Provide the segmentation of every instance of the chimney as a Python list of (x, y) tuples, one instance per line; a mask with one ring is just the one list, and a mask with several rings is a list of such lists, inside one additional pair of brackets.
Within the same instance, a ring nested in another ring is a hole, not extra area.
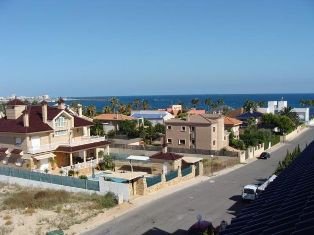
[(65, 109), (65, 105), (64, 100), (60, 97), (57, 103), (58, 103), (58, 109)]
[(82, 105), (80, 104), (77, 105), (78, 116), (81, 117), (82, 117)]
[(48, 105), (46, 101), (45, 100), (41, 102), (42, 110), (42, 118), (44, 123), (47, 123), (47, 107)]
[(29, 127), (29, 116), (28, 109), (26, 108), (23, 113), (23, 121), (24, 127)]

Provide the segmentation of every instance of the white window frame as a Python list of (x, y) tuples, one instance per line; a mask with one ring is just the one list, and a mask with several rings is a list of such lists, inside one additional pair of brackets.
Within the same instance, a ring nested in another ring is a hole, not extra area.
[(171, 130), (172, 128), (172, 126), (171, 125), (167, 125), (167, 130)]
[(168, 144), (172, 144), (172, 138), (167, 138), (167, 142)]
[(186, 131), (186, 126), (181, 126), (181, 131), (184, 132)]
[(216, 144), (216, 140), (213, 140), (213, 146), (217, 145)]
[(55, 131), (54, 134), (56, 136), (63, 136), (68, 134), (68, 131), (66, 130), (58, 130), (60, 131)]
[[(178, 141), (178, 145), (185, 145), (186, 144), (186, 140), (184, 139), (179, 139)], [(181, 143), (181, 141), (184, 141), (184, 143)]]
[(62, 116), (58, 117), (55, 121), (55, 126), (58, 128), (65, 127), (67, 122), (65, 118)]

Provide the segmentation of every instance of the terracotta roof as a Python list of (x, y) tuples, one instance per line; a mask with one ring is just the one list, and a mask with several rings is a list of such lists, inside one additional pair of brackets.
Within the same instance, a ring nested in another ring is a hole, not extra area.
[(200, 110), (192, 109), (190, 110), (186, 113), (193, 115), (199, 115), (204, 114), (207, 112), (204, 110)]
[(17, 155), (22, 153), (23, 151), (24, 150), (17, 149), (13, 149), (11, 152), (11, 154), (17, 154)]
[[(29, 115), (29, 127), (24, 127), (23, 122), (23, 115), (16, 120), (4, 118), (0, 119), (0, 132), (26, 133), (29, 133), (45, 131), (52, 131), (53, 129), (47, 124), (42, 122), (42, 109), (41, 105), (35, 105), (31, 106), (28, 106), (27, 111), (22, 112), (24, 113), (27, 112)], [(51, 107), (47, 106), (47, 120), (53, 120), (60, 112), (65, 111), (55, 107)], [(94, 123), (77, 116), (74, 116), (74, 127), (90, 126)]]
[(237, 119), (226, 116), (224, 118), (224, 124), (226, 125), (230, 125), (235, 126), (243, 124), (241, 123), (243, 122)]
[(98, 141), (100, 142), (96, 142), (88, 144), (84, 144), (76, 146), (60, 146), (54, 151), (57, 152), (64, 152), (71, 153), (76, 152), (82, 150), (90, 149), (102, 146), (108, 145), (112, 142), (106, 141)]
[(101, 114), (99, 115), (95, 117), (94, 116), (94, 120), (107, 121), (119, 121), (130, 120), (134, 120), (134, 118), (126, 115), (120, 114)]
[(7, 102), (7, 105), (26, 105), (24, 102), (19, 99), (15, 99), (17, 98), (13, 99)]
[(6, 153), (8, 149), (9, 148), (0, 148), (0, 153)]
[(168, 120), (164, 123), (169, 124), (176, 124), (174, 123), (183, 124), (204, 124), (209, 125), (213, 123), (217, 123), (217, 119), (223, 116), (219, 115), (211, 114), (204, 114), (202, 115), (191, 115), (187, 117), (187, 120), (183, 120), (175, 118), (173, 119)]
[(174, 161), (182, 158), (184, 156), (182, 155), (181, 155), (174, 153), (169, 152), (165, 153), (160, 152), (155, 154), (151, 156), (150, 155), (150, 159), (155, 159), (166, 160), (170, 160)]
[(244, 109), (243, 108), (239, 108), (228, 112), (226, 115), (228, 115), (228, 117), (230, 117), (235, 118), (243, 113), (244, 113)]

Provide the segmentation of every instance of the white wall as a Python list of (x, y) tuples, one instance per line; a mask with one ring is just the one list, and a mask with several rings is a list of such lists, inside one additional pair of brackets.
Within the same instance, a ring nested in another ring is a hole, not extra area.
[(120, 183), (109, 181), (105, 181), (103, 177), (101, 177), (99, 178), (99, 182), (100, 190), (101, 194), (106, 194), (107, 192), (111, 192), (118, 196), (123, 196), (123, 200), (127, 202), (130, 198), (129, 193), (129, 185), (124, 183)]

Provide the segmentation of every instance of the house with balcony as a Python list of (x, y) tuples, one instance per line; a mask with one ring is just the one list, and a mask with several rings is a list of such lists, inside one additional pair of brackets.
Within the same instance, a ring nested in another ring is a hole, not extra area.
[(92, 120), (82, 115), (82, 108), (80, 105), (77, 113), (65, 107), (64, 101), (60, 98), (56, 107), (49, 106), (45, 101), (38, 105), (26, 105), (23, 101), (16, 99), (10, 100), (6, 105), (6, 116), (0, 119), (0, 164), (9, 164), (42, 171), (51, 168), (51, 159), (54, 159), (54, 163), (58, 168), (63, 167), (72, 166), (77, 163), (86, 163), (90, 160), (98, 161), (98, 155), (99, 151), (104, 151), (105, 153), (109, 151), (109, 142), (103, 137), (98, 137), (90, 136), (90, 128), (93, 124)]
[(201, 115), (188, 115), (186, 120), (178, 119), (172, 119), (165, 122), (166, 128), (166, 142), (168, 147), (173, 148), (186, 149), (207, 150), (211, 150), (218, 151), (225, 147), (229, 145), (229, 132), (226, 131), (224, 125), (224, 118), (222, 115), (206, 114)]

